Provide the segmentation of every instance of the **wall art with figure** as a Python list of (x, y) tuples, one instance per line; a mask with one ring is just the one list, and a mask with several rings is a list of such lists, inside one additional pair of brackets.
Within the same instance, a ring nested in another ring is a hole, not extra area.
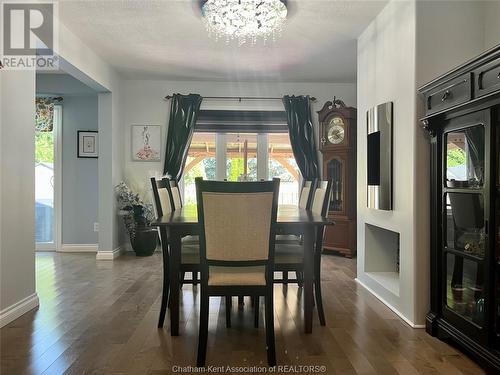
[(132, 125), (131, 143), (132, 147), (132, 160), (137, 161), (161, 161), (160, 151), (161, 153), (161, 127), (158, 125)]

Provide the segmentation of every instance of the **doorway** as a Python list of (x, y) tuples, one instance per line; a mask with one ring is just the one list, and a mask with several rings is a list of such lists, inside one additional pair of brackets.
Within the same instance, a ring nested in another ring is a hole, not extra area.
[(60, 166), (61, 160), (61, 138), (62, 116), (62, 106), (59, 104), (51, 104), (44, 107), (37, 99), (37, 107), (40, 117), (47, 116), (52, 118), (52, 126), (37, 126), (35, 133), (35, 242), (37, 251), (55, 251), (59, 248), (60, 242), (60, 217), (61, 201), (60, 197), (61, 191), (61, 170)]

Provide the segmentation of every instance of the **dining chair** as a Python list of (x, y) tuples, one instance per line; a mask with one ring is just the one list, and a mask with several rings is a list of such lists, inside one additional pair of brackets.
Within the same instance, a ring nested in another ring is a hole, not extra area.
[[(285, 243), (279, 244), (277, 243), (275, 247), (275, 271), (295, 271), (297, 275), (297, 279), (278, 279), (274, 282), (287, 284), (293, 282), (300, 284), (303, 280), (298, 276), (303, 274), (304, 266), (304, 250), (303, 243)], [(321, 256), (323, 244), (324, 226), (319, 226), (315, 235), (315, 244), (314, 249), (308, 249), (307, 251), (314, 251), (314, 284), (315, 296), (320, 322), (322, 326), (326, 325), (325, 315), (323, 310), (321, 284)], [(327, 216), (330, 199), (332, 192), (332, 180), (326, 181), (319, 181), (315, 190), (311, 207), (311, 211), (322, 216)]]
[[(164, 226), (159, 228), (160, 234), (160, 239), (162, 251), (163, 275), (163, 279), (162, 296), (160, 314), (158, 324), (159, 328), (163, 327), (166, 311), (168, 305), (170, 285), (169, 280), (169, 261), (168, 238), (167, 230)], [(158, 218), (173, 211), (173, 205), (172, 196), (170, 192), (170, 185), (167, 179), (157, 180), (152, 176), (151, 181), (155, 211)]]
[[(172, 196), (173, 210), (178, 209), (183, 207), (183, 201), (181, 195), (179, 186), (177, 181), (172, 179), (169, 179), (170, 190), (171, 198)], [(190, 243), (195, 243), (195, 244), (199, 243), (199, 239), (197, 235), (187, 235), (182, 238), (182, 242), (185, 244)]]
[[(181, 284), (188, 283), (197, 284), (198, 280), (196, 276), (200, 270), (199, 251), (199, 245), (192, 243), (182, 243), (180, 272)], [(151, 182), (156, 213), (158, 218), (174, 211), (174, 201), (172, 195), (170, 181), (166, 178), (157, 181), (153, 176)], [(163, 281), (162, 300), (158, 325), (159, 328), (163, 327), (166, 311), (168, 305), (170, 285), (169, 280), (169, 260), (170, 262), (168, 243), (168, 231), (164, 228), (160, 227), (160, 235), (162, 251), (163, 273), (164, 276)], [(193, 276), (193, 280), (184, 280), (184, 272), (192, 272)]]
[(233, 296), (264, 296), (265, 302), (266, 345), (268, 365), (275, 366), (276, 362), (273, 304), (273, 273), (275, 233), (279, 190), (279, 179), (263, 182), (229, 182), (205, 181), (201, 178), (195, 178), (198, 207), (198, 218), (200, 227), (201, 283), (201, 303), (197, 367), (205, 366), (207, 346), (209, 307), (209, 298), (213, 296), (223, 296), (227, 298)]
[[(317, 181), (318, 180), (314, 179), (309, 181), (304, 181), (299, 197), (298, 207), (304, 209), (310, 209), (315, 188)], [(302, 238), (300, 234), (296, 233), (285, 233), (283, 234), (278, 234), (276, 237), (276, 244), (299, 244), (302, 242)], [(302, 287), (303, 283), (303, 274), (300, 272), (296, 272), (296, 281), (298, 281), (299, 286)], [(288, 278), (288, 271), (282, 271), (282, 279), (284, 284), (287, 284)]]
[[(308, 181), (304, 181), (300, 194), (299, 198), (298, 207), (304, 209), (310, 209), (315, 188), (317, 180), (316, 179)], [(276, 237), (276, 244), (281, 243), (297, 243), (302, 241), (301, 236), (296, 234), (284, 233), (286, 234), (278, 234)]]

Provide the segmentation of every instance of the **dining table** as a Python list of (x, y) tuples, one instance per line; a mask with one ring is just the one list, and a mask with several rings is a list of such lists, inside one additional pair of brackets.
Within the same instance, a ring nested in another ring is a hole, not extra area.
[[(316, 229), (322, 226), (334, 224), (332, 220), (321, 215), (294, 205), (279, 205), (278, 210), (276, 227), (277, 233), (292, 233), (302, 235), (304, 250), (303, 292), (304, 300), (304, 330), (307, 334), (312, 332), (313, 300), (314, 262), (314, 252)], [(180, 280), (179, 275), (181, 258), (182, 238), (189, 235), (197, 235), (200, 231), (196, 205), (186, 205), (156, 219), (151, 225), (157, 227), (166, 227), (168, 235), (168, 240), (170, 256), (169, 267), (170, 295), (170, 328), (172, 336), (179, 336), (179, 318)]]

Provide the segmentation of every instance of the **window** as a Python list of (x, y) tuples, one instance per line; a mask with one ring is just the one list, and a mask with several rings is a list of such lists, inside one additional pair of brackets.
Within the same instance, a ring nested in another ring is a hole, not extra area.
[(280, 204), (298, 204), (300, 174), (294, 158), (288, 134), (287, 119), (285, 111), (249, 111), (219, 110), (200, 110), (189, 151), (181, 186), (184, 186), (184, 204), (195, 204), (196, 198), (194, 179), (199, 176), (209, 180), (248, 181), (257, 181), (276, 177), (281, 179), (280, 193), (279, 200)]
[(184, 183), (184, 205), (192, 205), (196, 204), (196, 191), (194, 181), (196, 177), (202, 177), (208, 180), (216, 180), (216, 133), (207, 133), (195, 132), (193, 135), (186, 162), (183, 179)]
[(239, 181), (243, 180), (250, 181), (258, 181), (257, 170), (257, 141), (258, 135), (255, 133), (230, 133), (226, 135), (226, 177), (228, 181)]
[(288, 133), (235, 133), (195, 132), (189, 150), (183, 177), (184, 193), (184, 204), (193, 206), (196, 202), (196, 193), (194, 179), (199, 176), (209, 180), (218, 180), (239, 181), (243, 180), (252, 181), (257, 181), (261, 179), (271, 179), (276, 177), (281, 179), (279, 200), (280, 204), (298, 205), (300, 174), (293, 155)]
[(273, 133), (268, 135), (268, 178), (271, 179), (275, 177), (280, 178), (280, 183), (279, 204), (284, 204), (297, 205), (299, 198), (299, 186), (300, 174), (295, 160), (293, 154), (288, 133)]

